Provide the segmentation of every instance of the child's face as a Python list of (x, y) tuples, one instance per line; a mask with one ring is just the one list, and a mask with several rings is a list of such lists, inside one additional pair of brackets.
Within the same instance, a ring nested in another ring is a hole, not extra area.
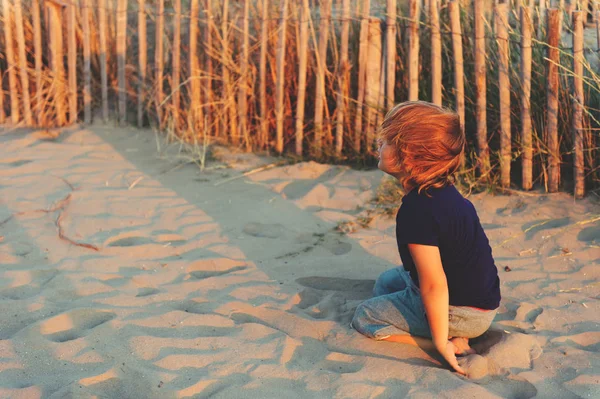
[(398, 178), (398, 174), (395, 170), (397, 161), (395, 158), (396, 155), (394, 149), (384, 140), (380, 140), (378, 152), (379, 152), (379, 157), (378, 168), (384, 172)]

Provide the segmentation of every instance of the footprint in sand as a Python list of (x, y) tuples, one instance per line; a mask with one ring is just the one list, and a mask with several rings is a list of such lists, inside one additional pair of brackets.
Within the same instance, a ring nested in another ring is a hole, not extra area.
[(225, 258), (214, 258), (212, 259), (202, 259), (191, 263), (186, 270), (190, 276), (196, 279), (203, 279), (220, 276), (242, 270), (247, 269), (247, 264), (242, 261)]
[(143, 245), (153, 243), (154, 241), (147, 237), (143, 237), (134, 236), (130, 237), (118, 238), (113, 239), (109, 239), (106, 246), (111, 247), (129, 247)]
[(283, 237), (286, 230), (284, 226), (280, 224), (264, 224), (256, 222), (252, 222), (247, 224), (243, 227), (243, 232), (248, 235), (255, 237), (264, 238), (269, 238), (273, 239)]
[(13, 280), (9, 287), (4, 289), (0, 290), (0, 297), (3, 297), (15, 300), (19, 300), (33, 297), (39, 294), (50, 281), (60, 273), (54, 269), (49, 270), (27, 271), (11, 271), (4, 273), (3, 277)]
[(99, 311), (91, 309), (76, 309), (58, 315), (44, 321), (40, 325), (40, 333), (49, 340), (59, 343), (77, 339), (86, 335), (90, 330), (99, 326), (111, 320), (116, 317), (115, 313)]

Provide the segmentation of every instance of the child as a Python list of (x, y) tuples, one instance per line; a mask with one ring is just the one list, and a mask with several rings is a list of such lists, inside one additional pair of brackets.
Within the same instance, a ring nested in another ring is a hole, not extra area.
[(421, 337), (430, 338), (434, 346), (454, 370), (464, 375), (464, 371), (457, 363), (456, 355), (475, 353), (469, 346), (468, 339), (479, 336), (487, 330), (495, 317), (500, 300), (499, 279), (489, 243), (480, 223), (474, 206), (459, 193), (453, 184), (453, 176), (460, 166), (465, 144), (465, 138), (456, 114), (427, 102), (407, 102), (398, 105), (388, 112), (381, 126), (378, 168), (399, 180), (406, 191), (396, 218), (396, 237), (403, 266), (381, 273), (374, 286), (374, 297), (358, 305), (351, 325), (361, 333), (371, 338), (415, 345), (426, 342)]

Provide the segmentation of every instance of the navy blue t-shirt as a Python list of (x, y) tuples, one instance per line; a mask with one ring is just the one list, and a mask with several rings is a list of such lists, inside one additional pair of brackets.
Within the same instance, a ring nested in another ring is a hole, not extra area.
[(429, 196), (423, 191), (420, 195), (416, 188), (404, 196), (397, 217), (396, 233), (398, 246), (404, 268), (409, 272), (415, 284), (419, 285), (418, 274), (407, 244), (417, 244), (437, 246), (440, 252), (443, 267), (447, 280), (449, 292), (449, 304), (455, 306), (469, 306), (484, 309), (495, 309), (499, 306), (500, 298), (499, 278), (488, 239), (485, 234), (473, 205), (458, 192), (454, 185), (450, 184), (442, 188), (430, 188), (427, 192)]

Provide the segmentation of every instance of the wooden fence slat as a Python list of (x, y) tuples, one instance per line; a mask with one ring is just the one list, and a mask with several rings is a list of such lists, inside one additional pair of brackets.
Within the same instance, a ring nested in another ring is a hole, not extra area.
[(119, 93), (118, 100), (119, 122), (122, 126), (126, 123), (126, 103), (127, 99), (126, 82), (126, 73), (125, 69), (126, 65), (126, 54), (127, 32), (127, 0), (118, 0), (117, 7), (117, 16), (116, 21), (117, 25), (116, 38), (117, 70), (118, 89)]
[(101, 87), (102, 109), (102, 118), (104, 123), (108, 122), (109, 113), (108, 106), (108, 88), (107, 65), (107, 36), (108, 32), (107, 27), (107, 17), (106, 12), (107, 4), (107, 0), (99, 0), (98, 14), (99, 22), (99, 52), (100, 69)]
[(164, 0), (157, 0), (158, 9), (157, 10), (156, 21), (155, 44), (155, 61), (154, 65), (155, 71), (156, 88), (155, 99), (156, 109), (159, 125), (159, 129), (162, 130), (164, 126), (162, 104), (164, 100), (163, 86), (164, 82), (163, 83), (164, 61), (163, 54), (164, 48), (163, 40), (164, 30)]
[(91, 91), (91, 57), (90, 16), (90, 0), (82, 0), (82, 19), (83, 41), (83, 60), (84, 68), (83, 73), (84, 81), (83, 90), (84, 112), (84, 123), (91, 124), (92, 116), (91, 104), (92, 100)]
[(366, 76), (365, 101), (366, 111), (366, 136), (365, 151), (370, 154), (374, 148), (374, 139), (375, 125), (378, 118), (379, 108), (379, 103), (381, 92), (381, 62), (382, 54), (381, 31), (381, 22), (379, 18), (373, 17), (369, 20), (368, 44)]
[(137, 126), (142, 128), (144, 120), (144, 87), (146, 79), (147, 67), (147, 28), (145, 4), (145, 0), (138, 0), (138, 46), (139, 50), (138, 57), (138, 72), (139, 76), (138, 81), (138, 91), (137, 114)]
[(429, 0), (429, 12), (431, 28), (431, 65), (432, 73), (431, 77), (432, 81), (432, 103), (442, 106), (442, 44), (440, 28), (439, 12), (439, 8), (438, 0)]
[[(341, 157), (343, 146), (344, 121), (346, 110), (347, 98), (349, 94), (349, 62), (348, 58), (349, 40), (350, 16), (350, 0), (343, 0), (342, 7), (342, 18), (341, 41), (339, 67), (337, 103), (336, 107), (337, 111), (336, 132), (335, 153), (337, 158)], [(388, 0), (388, 20), (389, 18), (389, 3), (395, 0)], [(395, 17), (394, 19), (394, 28), (395, 26)]]
[(244, 2), (244, 7), (242, 36), (242, 53), (240, 59), (240, 82), (238, 96), (238, 103), (240, 119), (240, 126), (241, 134), (244, 140), (247, 152), (251, 150), (251, 145), (249, 135), (248, 119), (247, 115), (248, 111), (247, 103), (249, 80), (248, 72), (249, 58), (249, 11), (250, 1)]
[(574, 175), (574, 195), (577, 199), (583, 197), (585, 193), (584, 154), (584, 127), (583, 120), (584, 104), (583, 65), (585, 61), (583, 50), (584, 44), (584, 18), (587, 17), (587, 10), (585, 11), (577, 11), (573, 13), (573, 34), (572, 38), (574, 57), (573, 65), (574, 93), (573, 128), (574, 155), (573, 159)]
[(481, 175), (484, 176), (488, 174), (490, 166), (487, 133), (487, 120), (486, 73), (487, 63), (486, 65), (485, 32), (484, 0), (474, 0), (475, 36), (475, 59), (476, 107), (477, 140), (478, 144), (478, 167)]
[[(258, 141), (258, 145), (259, 149), (264, 149), (268, 141), (268, 128), (269, 124), (268, 119), (267, 98), (266, 89), (267, 85), (266, 81), (267, 75), (267, 57), (269, 29), (269, 0), (262, 0), (262, 8), (260, 44), (259, 83), (259, 111), (260, 129)], [(298, 80), (303, 79), (300, 71)], [(300, 42), (302, 42), (302, 29), (300, 35)], [(301, 29), (304, 22), (301, 19)]]
[[(538, 27), (537, 36), (539, 40), (542, 40), (544, 36), (544, 30), (546, 19), (545, 20), (546, 12), (546, 0), (539, 0), (538, 21)], [(533, 16), (530, 17), (533, 18)]]
[(397, 28), (396, 24), (397, 12), (397, 0), (387, 0), (386, 31), (386, 105), (387, 109), (391, 109), (395, 102), (395, 97), (394, 93), (395, 89), (396, 61), (396, 42)]
[(16, 68), (14, 50), (12, 13), (10, 3), (8, 0), (3, 0), (4, 22), (6, 59), (7, 63), (9, 80), (9, 91), (11, 102), (11, 122), (15, 125), (19, 122), (20, 118), (19, 102), (17, 86)]
[(596, 26), (597, 34), (597, 49), (600, 53), (600, 4), (597, 3), (596, 5), (597, 9), (595, 13)]
[(207, 21), (205, 31), (205, 41), (206, 45), (205, 50), (206, 74), (207, 76), (205, 80), (205, 99), (206, 106), (204, 107), (205, 122), (205, 126), (213, 131), (215, 136), (220, 137), (219, 123), (213, 123), (213, 103), (214, 99), (213, 94), (213, 65), (212, 56), (210, 53), (213, 49), (213, 30), (214, 24), (212, 11), (213, 7), (212, 0), (206, 0), (205, 15)]
[(456, 112), (459, 114), (461, 129), (465, 134), (465, 103), (464, 80), (464, 66), (463, 55), (462, 34), (460, 18), (460, 4), (458, 0), (451, 0), (448, 4), (450, 19), (450, 23), (452, 38), (454, 66), (454, 88), (456, 107)]
[[(187, 127), (193, 132), (194, 136), (198, 135), (197, 129), (201, 126), (203, 121), (201, 100), (201, 75), (198, 51), (198, 33), (199, 0), (191, 0), (190, 9), (189, 49), (189, 62), (190, 68), (191, 90), (190, 100), (191, 104), (191, 126)], [(205, 125), (203, 129), (207, 128)]]
[(19, 68), (21, 80), (21, 88), (23, 107), (24, 121), (26, 125), (30, 126), (33, 124), (31, 108), (29, 85), (29, 81), (25, 40), (23, 15), (22, 10), (21, 0), (15, 0), (14, 4), (15, 12), (15, 23), (17, 34)]
[(40, 11), (40, 0), (33, 0), (32, 5), (33, 27), (34, 32), (35, 72), (35, 78), (36, 82), (35, 89), (35, 107), (34, 109), (37, 116), (37, 123), (42, 124), (42, 55), (42, 37)]
[(308, 44), (309, 38), (308, 31), (310, 16), (309, 0), (302, 0), (300, 11), (299, 54), (298, 83), (298, 89), (296, 115), (295, 144), (295, 151), (297, 156), (302, 156), (303, 150), (303, 136), (304, 122), (305, 102), (306, 86), (307, 64)]
[(50, 68), (54, 73), (53, 91), (52, 95), (55, 108), (57, 125), (62, 126), (66, 124), (65, 83), (64, 59), (63, 44), (63, 30), (62, 7), (53, 3), (48, 3), (49, 24), (50, 36), (50, 46), (51, 52), (50, 57)]
[(558, 103), (559, 81), (558, 65), (559, 61), (559, 50), (560, 32), (559, 28), (561, 11), (556, 9), (547, 9), (547, 31), (548, 59), (546, 72), (547, 78), (547, 111), (546, 130), (548, 154), (548, 192), (557, 192), (560, 178), (560, 156), (558, 142)]
[[(499, 79), (500, 127), (500, 157), (501, 187), (506, 188), (510, 187), (510, 175), (512, 151), (511, 150), (511, 120), (510, 97), (509, 46), (508, 38), (509, 10), (508, 3), (500, 3), (496, 5), (495, 22), (496, 33), (499, 56), (499, 63), (498, 67)], [(520, 6), (525, 8), (528, 6)]]
[(74, 3), (69, 3), (67, 6), (67, 27), (68, 31), (67, 36), (68, 50), (68, 92), (69, 114), (69, 123), (73, 124), (76, 123), (78, 114), (77, 105), (77, 59), (76, 36), (77, 25), (76, 14), (76, 9), (77, 5)]
[(520, 20), (521, 26), (521, 82), (522, 86), (521, 99), (521, 131), (522, 153), (522, 188), (529, 191), (532, 187), (532, 161), (533, 157), (532, 138), (532, 124), (530, 111), (532, 52), (532, 19), (527, 8), (522, 7)]
[(408, 87), (409, 93), (408, 97), (409, 101), (416, 101), (419, 97), (419, 42), (420, 8), (420, 0), (410, 0), (410, 11), (409, 34), (409, 48), (408, 63), (409, 63), (408, 70), (409, 78)]
[(323, 110), (325, 103), (325, 76), (327, 69), (327, 64), (326, 60), (331, 10), (331, 0), (320, 0), (320, 18), (319, 31), (318, 50), (316, 54), (317, 61), (316, 84), (315, 102), (314, 125), (314, 131), (315, 135), (314, 142), (314, 156), (318, 158), (322, 156), (323, 122)]
[(279, 27), (280, 31), (276, 53), (276, 102), (275, 106), (276, 122), (276, 150), (280, 155), (283, 151), (284, 141), (283, 133), (284, 121), (284, 106), (283, 102), (284, 98), (284, 86), (285, 52), (287, 23), (288, 7), (288, 0), (282, 0), (281, 3), (280, 22)]
[(236, 114), (235, 99), (230, 73), (230, 66), (233, 62), (232, 51), (229, 46), (230, 44), (229, 9), (229, 0), (224, 0), (223, 4), (221, 25), (222, 37), (222, 56), (225, 60), (222, 63), (222, 73), (224, 100), (225, 104), (223, 116), (221, 120), (222, 126), (222, 130), (230, 132), (231, 141), (234, 146), (237, 146), (239, 139), (239, 134), (237, 126)]
[[(362, 117), (365, 92), (366, 71), (368, 43), (368, 34), (369, 24), (368, 20), (370, 13), (370, 0), (362, 0), (362, 11), (359, 38), (358, 83), (358, 89), (355, 114), (354, 145), (354, 149), (356, 153), (360, 153), (361, 143), (361, 138), (363, 130), (363, 124)], [(360, 4), (360, 0), (358, 1), (357, 6)]]
[(172, 63), (172, 76), (171, 89), (172, 111), (173, 123), (177, 131), (180, 124), (179, 116), (180, 98), (180, 79), (181, 69), (180, 65), (181, 53), (181, 0), (173, 0), (174, 11), (173, 32)]

